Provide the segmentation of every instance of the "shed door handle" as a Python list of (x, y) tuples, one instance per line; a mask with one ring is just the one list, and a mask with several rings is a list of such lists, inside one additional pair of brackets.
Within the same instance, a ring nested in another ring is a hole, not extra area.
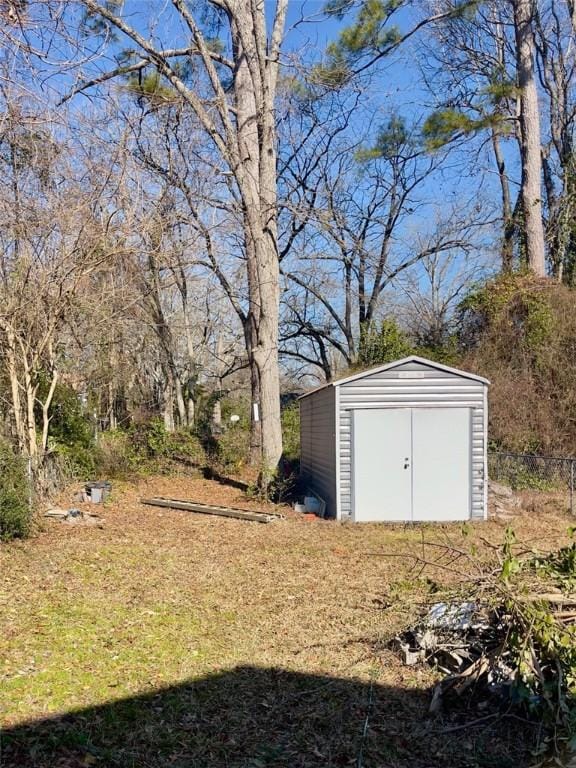
[(409, 457), (406, 457), (404, 460), (404, 469), (410, 468), (409, 467)]

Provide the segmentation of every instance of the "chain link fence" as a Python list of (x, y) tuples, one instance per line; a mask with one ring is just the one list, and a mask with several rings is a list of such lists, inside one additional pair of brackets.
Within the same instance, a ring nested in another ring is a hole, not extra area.
[(488, 464), (489, 478), (507, 485), (516, 490), (525, 490), (529, 489), (553, 492), (560, 492), (565, 491), (569, 497), (570, 513), (575, 513), (576, 458), (547, 457), (543, 456), (497, 452), (488, 452)]

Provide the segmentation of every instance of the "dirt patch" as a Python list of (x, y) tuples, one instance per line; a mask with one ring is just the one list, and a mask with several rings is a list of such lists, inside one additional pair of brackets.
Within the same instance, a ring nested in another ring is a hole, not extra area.
[[(558, 510), (539, 515), (520, 508), (513, 521), (415, 527), (341, 523), (302, 518), (285, 506), (267, 505), (219, 482), (190, 478), (152, 477), (135, 484), (115, 484), (111, 500), (97, 509), (104, 519), (104, 528), (66, 526), (49, 520), (35, 539), (2, 547), (1, 646), (4, 725), (8, 728), (1, 766), (77, 766), (94, 764), (116, 766), (337, 766), (354, 764), (360, 749), (364, 766), (502, 766), (519, 761), (525, 745), (517, 723), (506, 720), (446, 737), (442, 733), (451, 723), (426, 718), (430, 690), (437, 678), (433, 669), (406, 669), (382, 641), (405, 625), (412, 606), (437, 585), (459, 578), (439, 565), (418, 576), (410, 555), (423, 549), (426, 539), (447, 540), (488, 553), (501, 542), (506, 525), (512, 524), (524, 546), (553, 547), (565, 542), (570, 518)], [(256, 510), (283, 512), (287, 519), (267, 525), (148, 507), (138, 503), (141, 497), (159, 495)], [(72, 489), (55, 502), (61, 507), (74, 506)], [(53, 718), (78, 710), (65, 721)]]

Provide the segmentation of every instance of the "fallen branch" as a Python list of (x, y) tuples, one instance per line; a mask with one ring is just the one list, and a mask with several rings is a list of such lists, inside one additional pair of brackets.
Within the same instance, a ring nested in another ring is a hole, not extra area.
[(494, 719), (498, 717), (500, 713), (492, 713), (490, 714), (465, 723), (447, 728), (441, 730), (440, 733), (451, 733), (473, 727)]
[(521, 602), (548, 602), (557, 604), (572, 605), (576, 605), (576, 595), (572, 594), (564, 594), (559, 592), (557, 593), (544, 593), (540, 594), (536, 593), (525, 595), (521, 595), (516, 598)]

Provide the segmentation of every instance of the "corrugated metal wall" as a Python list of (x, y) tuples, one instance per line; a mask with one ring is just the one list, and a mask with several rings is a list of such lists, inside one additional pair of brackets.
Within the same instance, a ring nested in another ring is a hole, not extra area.
[(336, 417), (335, 388), (327, 387), (300, 399), (301, 470), (302, 479), (327, 503), (327, 515), (335, 518), (337, 493), (336, 472)]
[[(391, 407), (412, 407), (441, 405), (445, 407), (457, 406), (472, 408), (472, 519), (483, 519), (485, 515), (485, 493), (484, 465), (485, 455), (484, 393), (486, 385), (481, 382), (414, 362), (339, 385), (340, 435), (340, 466), (341, 516), (345, 518), (351, 514), (351, 411), (358, 408), (386, 406)], [(313, 400), (321, 393), (317, 393), (301, 402)], [(323, 391), (333, 391), (333, 387)]]

